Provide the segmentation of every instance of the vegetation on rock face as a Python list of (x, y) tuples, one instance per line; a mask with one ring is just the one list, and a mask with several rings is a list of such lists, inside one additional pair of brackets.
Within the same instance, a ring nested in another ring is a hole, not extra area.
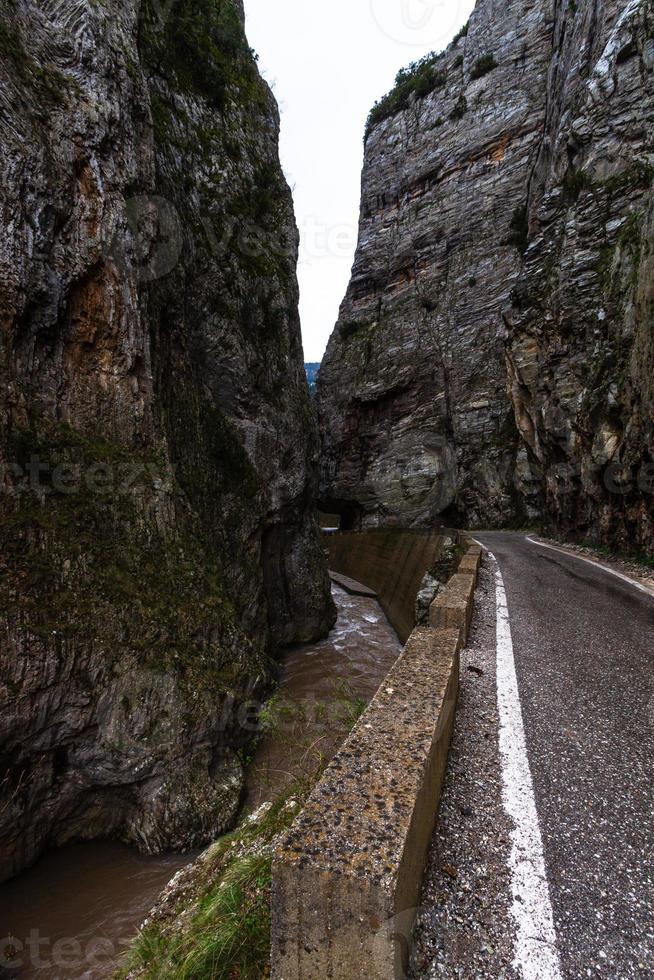
[[(398, 72), (393, 89), (375, 104), (368, 117), (365, 134), (366, 139), (374, 128), (381, 122), (408, 108), (415, 101), (420, 101), (433, 92), (445, 86), (447, 82), (447, 72), (440, 66), (444, 53), (431, 52)], [(491, 54), (479, 58), (473, 67), (471, 77), (478, 78), (497, 67), (497, 63)], [(461, 95), (454, 113), (450, 115), (450, 119), (461, 119), (467, 108), (467, 102), (463, 108)], [(469, 23), (466, 23), (453, 38), (452, 45), (456, 45), (468, 32)], [(452, 63), (452, 67), (456, 69), (463, 64), (463, 55), (458, 55)]]
[[(238, 667), (224, 663), (217, 653), (222, 640), (231, 648), (238, 629), (236, 611), (225, 589), (226, 571), (219, 555), (196, 535), (191, 518), (179, 520), (168, 536), (153, 535), (142, 518), (144, 507), (156, 507), (158, 491), (169, 492), (173, 477), (164, 455), (153, 451), (135, 452), (101, 438), (86, 437), (65, 425), (41, 423), (38, 428), (14, 431), (10, 444), (11, 464), (27, 474), (31, 459), (43, 468), (38, 486), (19, 487), (12, 508), (5, 511), (0, 531), (1, 561), (6, 582), (15, 582), (15, 590), (3, 593), (2, 613), (16, 621), (28, 635), (59, 643), (79, 637), (106, 647), (108, 659), (132, 653), (144, 665), (158, 672), (171, 671), (191, 694), (199, 688), (218, 696), (238, 680)], [(240, 642), (244, 651), (250, 647), (243, 635)]]
[(351, 337), (356, 333), (366, 328), (367, 324), (366, 323), (354, 320), (341, 320), (338, 325), (339, 335), (344, 339)]
[(420, 100), (446, 84), (446, 73), (438, 68), (438, 64), (442, 56), (433, 52), (399, 71), (396, 77), (394, 89), (378, 102), (372, 109), (367, 121), (366, 136), (380, 122), (407, 108), (413, 99)]
[(613, 176), (604, 181), (603, 186), (609, 195), (613, 196), (636, 190), (646, 190), (650, 189), (654, 180), (654, 167), (647, 159), (635, 158), (624, 168)]
[(590, 189), (592, 186), (592, 181), (588, 173), (582, 170), (575, 170), (571, 169), (566, 172), (562, 184), (564, 195), (566, 200), (571, 203), (576, 202), (584, 189)]
[(506, 240), (506, 244), (513, 245), (520, 253), (524, 253), (527, 249), (529, 238), (529, 232), (528, 213), (527, 206), (524, 205), (515, 209), (512, 216), (510, 224), (510, 234)]
[[(74, 64), (64, 9), (8, 1), (0, 16), (0, 59), (3, 78), (9, 73), (7, 138), (0, 141), (0, 160), (7, 175), (30, 172), (32, 180), (8, 179), (3, 190), (15, 220), (0, 246), (0, 265), (16, 271), (5, 284), (0, 361), (5, 398), (0, 408), (0, 454), (6, 491), (0, 501), (0, 610), (7, 622), (6, 642), (0, 654), (0, 700), (10, 692), (17, 710), (2, 715), (8, 756), (25, 789), (0, 816), (0, 877), (16, 873), (45, 847), (74, 836), (117, 835), (150, 849), (202, 846), (233, 823), (243, 776), (236, 754), (248, 737), (236, 717), (242, 702), (265, 692), (271, 678), (271, 657), (278, 645), (313, 638), (332, 624), (329, 586), (310, 500), (313, 416), (303, 374), (295, 266), (297, 243), (291, 197), (278, 160), (276, 107), (247, 44), (239, 0), (180, 0), (82, 4), (77, 12), (85, 50), (59, 100), (51, 99), (49, 66)], [(91, 101), (96, 108), (80, 133), (73, 120)], [(72, 758), (98, 761), (89, 782)], [(18, 258), (33, 238), (36, 261), (22, 264)], [(32, 463), (43, 468), (33, 486), (26, 475)], [(57, 741), (63, 729), (70, 730), (63, 756)], [(32, 229), (34, 213), (46, 216)]]
[(137, 937), (117, 978), (141, 978), (145, 980), (229, 980), (258, 980), (268, 974), (270, 954), (272, 856), (276, 840), (290, 827), (316, 779), (312, 779), (295, 785), (272, 804), (265, 805), (232, 833), (220, 839), (164, 893), (163, 900)]
[(0, 57), (11, 64), (14, 78), (25, 90), (31, 92), (36, 100), (43, 100), (47, 103), (54, 104), (61, 103), (66, 93), (74, 87), (69, 79), (53, 65), (43, 65), (26, 50), (21, 29), (16, 18), (12, 22), (0, 13)]
[(139, 47), (148, 67), (156, 73), (161, 67), (174, 71), (178, 84), (184, 89), (193, 91), (202, 96), (214, 108), (224, 108), (230, 86), (247, 87), (251, 94), (256, 94), (258, 78), (251, 51), (247, 44), (238, 12), (232, 0), (173, 0), (170, 9), (163, 7), (154, 0), (144, 0), (141, 6), (139, 26)]
[(450, 120), (457, 121), (463, 118), (468, 109), (468, 104), (465, 95), (461, 94), (460, 95), (454, 107), (449, 115)]
[(471, 69), (470, 76), (472, 80), (478, 79), (482, 77), (495, 69), (498, 65), (493, 55), (491, 54), (485, 54), (477, 59), (474, 63)]
[[(248, 980), (256, 980), (269, 975), (271, 931), (271, 896), (273, 851), (278, 841), (290, 827), (324, 770), (325, 758), (316, 746), (315, 730), (303, 756), (304, 764), (294, 768), (295, 782), (271, 803), (267, 803), (241, 822), (233, 832), (221, 838), (173, 881), (164, 892), (129, 951), (115, 980)], [(334, 684), (331, 709), (323, 703), (325, 729), (332, 741), (334, 752), (365, 711), (366, 702), (354, 694), (345, 680)], [(260, 714), (261, 730), (266, 737), (282, 738), (292, 719), (300, 727), (287, 737), (302, 739), (302, 703), (286, 702), (274, 695)]]

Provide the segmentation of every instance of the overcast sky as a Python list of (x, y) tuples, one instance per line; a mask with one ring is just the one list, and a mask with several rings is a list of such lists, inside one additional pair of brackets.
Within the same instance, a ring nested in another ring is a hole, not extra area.
[(249, 41), (259, 55), (260, 68), (275, 92), (282, 113), (281, 153), (283, 166), (294, 193), (296, 214), (302, 240), (299, 271), (304, 349), (307, 362), (321, 359), (347, 285), (356, 243), (365, 119), (374, 102), (392, 87), (397, 70), (431, 50), (441, 50), (468, 18), (475, 0), (245, 0)]

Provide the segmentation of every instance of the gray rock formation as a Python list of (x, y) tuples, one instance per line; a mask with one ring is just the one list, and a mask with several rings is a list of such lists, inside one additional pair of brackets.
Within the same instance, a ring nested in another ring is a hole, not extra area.
[(47, 845), (112, 833), (149, 851), (196, 846), (217, 836), (234, 818), (244, 778), (238, 750), (252, 734), (252, 716), (238, 709), (269, 682), (276, 648), (321, 635), (334, 620), (323, 556), (311, 507), (318, 445), (303, 367), (295, 272), (297, 237), (290, 194), (277, 159), (278, 112), (245, 41), (241, 3), (113, 0), (98, 5), (68, 0), (10, 0), (0, 13), (0, 209), (0, 411), (2, 630), (0, 660), (0, 879), (19, 871)]
[[(542, 516), (563, 529), (652, 549), (652, 495), (644, 486), (652, 456), (651, 204), (652, 200), (652, 10), (650, 1), (555, 4), (539, 0), (523, 4), (479, 0), (467, 30), (445, 53), (403, 74), (396, 89), (373, 110), (366, 140), (359, 241), (352, 277), (318, 380), (318, 400), (323, 438), (322, 498), (349, 526), (416, 525), (458, 520), (473, 524), (496, 524)], [(632, 467), (630, 480), (617, 469), (625, 463)]]
[(515, 483), (530, 515), (546, 515), (560, 530), (576, 530), (593, 540), (654, 553), (654, 257), (654, 8), (650, 0), (626, 0), (594, 8), (582, 3), (565, 17), (560, 13), (553, 27), (554, 58), (548, 79), (549, 100), (542, 141), (532, 170), (529, 200), (529, 243), (519, 281), (506, 312), (509, 392), (521, 438)]

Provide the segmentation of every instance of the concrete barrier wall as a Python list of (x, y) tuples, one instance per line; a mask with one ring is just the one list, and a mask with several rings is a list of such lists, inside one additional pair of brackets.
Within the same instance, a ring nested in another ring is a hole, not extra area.
[[(427, 852), (432, 837), (453, 725), (458, 688), (459, 651), (469, 629), (481, 549), (470, 547), (459, 571), (430, 607), (430, 625), (413, 629), (402, 653), (369, 706), (315, 788), (307, 804), (276, 851), (273, 869), (272, 934), (272, 980), (357, 980), (400, 980), (405, 976), (414, 916), (419, 899)], [(438, 625), (441, 614), (454, 624)]]
[(415, 600), (425, 573), (438, 559), (442, 551), (446, 532), (391, 530), (372, 530), (361, 532), (337, 532), (326, 536), (330, 566), (335, 571), (364, 583), (376, 592), (383, 609), (402, 642), (406, 641), (415, 624)]

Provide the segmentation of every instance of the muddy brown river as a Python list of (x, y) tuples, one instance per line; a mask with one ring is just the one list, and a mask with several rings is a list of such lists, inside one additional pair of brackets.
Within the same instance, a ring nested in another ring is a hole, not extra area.
[[(145, 857), (118, 843), (96, 842), (68, 846), (44, 856), (35, 866), (0, 888), (0, 977), (15, 980), (98, 980), (108, 976), (167, 881), (193, 857), (188, 855)], [(251, 761), (246, 808), (253, 809), (299, 778), (312, 775), (335, 751), (364, 704), (370, 700), (400, 652), (401, 644), (375, 599), (349, 594), (334, 584), (333, 593), (339, 613), (335, 627), (324, 641), (288, 651), (282, 667), (278, 692), (265, 712), (267, 732)]]

